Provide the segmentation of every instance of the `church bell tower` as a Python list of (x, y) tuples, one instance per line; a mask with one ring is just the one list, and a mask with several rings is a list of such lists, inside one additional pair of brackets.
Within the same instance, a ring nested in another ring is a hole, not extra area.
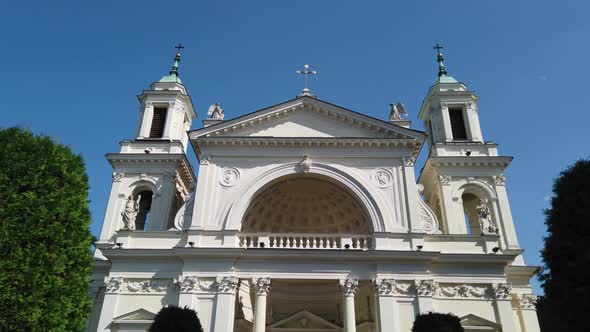
[(125, 246), (132, 232), (141, 231), (162, 231), (174, 229), (174, 216), (184, 202), (188, 200), (191, 185), (196, 181), (195, 176), (186, 156), (188, 140), (188, 131), (196, 114), (192, 101), (179, 76), (180, 51), (183, 47), (179, 43), (172, 68), (167, 75), (151, 85), (149, 89), (142, 92), (138, 97), (140, 105), (139, 119), (134, 139), (122, 141), (120, 153), (110, 153), (105, 156), (113, 168), (111, 192), (98, 244), (119, 244)]
[(498, 156), (497, 143), (484, 141), (478, 114), (478, 96), (464, 84), (449, 76), (443, 62), (442, 46), (437, 45), (438, 78), (430, 88), (421, 108), (419, 116), (429, 137), (429, 155), (419, 180), (424, 187), (425, 200), (435, 212), (445, 233), (482, 236), (490, 252), (519, 250), (505, 187), (504, 171), (511, 162), (512, 157)]

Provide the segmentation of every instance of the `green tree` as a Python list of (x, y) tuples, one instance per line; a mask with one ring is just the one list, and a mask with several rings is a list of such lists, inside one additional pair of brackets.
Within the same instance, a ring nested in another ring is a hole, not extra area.
[(0, 331), (83, 331), (90, 306), (87, 291), (92, 265), (91, 247), (92, 237), (89, 231), (90, 218), (87, 197), (89, 187), (83, 159), (72, 152), (70, 148), (57, 143), (47, 136), (35, 136), (28, 130), (17, 128), (0, 129)]
[(450, 313), (446, 314), (440, 313), (431, 312), (427, 313), (418, 315), (415, 320), (411, 331), (414, 332), (465, 332), (458, 317)]
[(590, 309), (590, 247), (590, 159), (582, 159), (564, 171), (560, 175), (554, 182), (550, 208), (545, 211), (547, 231), (544, 248), (541, 252), (544, 265), (539, 275), (544, 289), (544, 295), (538, 304), (540, 321), (543, 331), (559, 332), (564, 331), (584, 331), (588, 329), (586, 316)]
[(195, 311), (186, 307), (185, 308), (181, 308), (174, 306), (169, 306), (161, 309), (155, 317), (153, 322), (148, 331), (151, 332), (202, 332), (202, 326)]

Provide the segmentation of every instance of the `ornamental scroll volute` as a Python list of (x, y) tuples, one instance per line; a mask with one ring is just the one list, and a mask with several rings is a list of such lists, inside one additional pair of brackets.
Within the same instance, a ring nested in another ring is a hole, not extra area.
[(435, 214), (432, 210), (424, 201), (421, 196), (422, 192), (423, 192), (424, 188), (421, 184), (417, 184), (418, 190), (417, 200), (419, 204), (419, 217), (420, 227), (425, 233), (430, 234), (435, 234), (439, 233), (439, 223)]

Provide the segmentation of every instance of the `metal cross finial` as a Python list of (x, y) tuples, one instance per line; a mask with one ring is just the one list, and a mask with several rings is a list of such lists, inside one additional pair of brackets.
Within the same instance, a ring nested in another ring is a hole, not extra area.
[(297, 70), (296, 73), (304, 75), (304, 84), (305, 82), (304, 90), (308, 90), (308, 75), (313, 75), (317, 74), (317, 71), (315, 70), (310, 70), (308, 64), (305, 64), (303, 70)]
[(443, 62), (444, 60), (443, 56), (441, 52), (441, 49), (443, 49), (443, 47), (437, 43), (437, 44), (432, 48), (437, 50), (437, 61), (439, 65), (439, 69), (438, 76), (440, 77), (448, 75), (446, 70)]
[(438, 44), (438, 43), (432, 48), (435, 49), (436, 49), (438, 53), (442, 53), (439, 51), (444, 48), (444, 47)]
[(181, 49), (186, 48), (180, 43), (174, 47), (177, 49), (177, 53), (180, 53)]

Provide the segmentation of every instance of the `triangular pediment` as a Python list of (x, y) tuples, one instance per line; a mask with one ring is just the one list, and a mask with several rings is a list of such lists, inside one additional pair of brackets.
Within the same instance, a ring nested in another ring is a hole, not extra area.
[(306, 310), (301, 310), (281, 320), (276, 322), (270, 326), (271, 331), (285, 329), (312, 330), (339, 331), (340, 327)]
[(156, 314), (142, 308), (136, 310), (117, 317), (112, 320), (116, 323), (124, 322), (141, 321), (149, 321), (153, 320), (156, 315)]
[[(501, 326), (501, 325), (483, 318), (473, 314), (469, 314), (460, 318), (462, 326), (466, 328), (482, 328), (482, 332), (486, 330), (491, 331), (497, 331)], [(484, 330), (483, 328), (488, 328)]]
[(193, 139), (204, 137), (248, 137), (305, 138), (386, 138), (409, 139), (422, 141), (425, 137), (422, 132), (409, 129), (313, 98), (307, 97), (302, 97), (216, 124), (191, 132), (189, 136)]

